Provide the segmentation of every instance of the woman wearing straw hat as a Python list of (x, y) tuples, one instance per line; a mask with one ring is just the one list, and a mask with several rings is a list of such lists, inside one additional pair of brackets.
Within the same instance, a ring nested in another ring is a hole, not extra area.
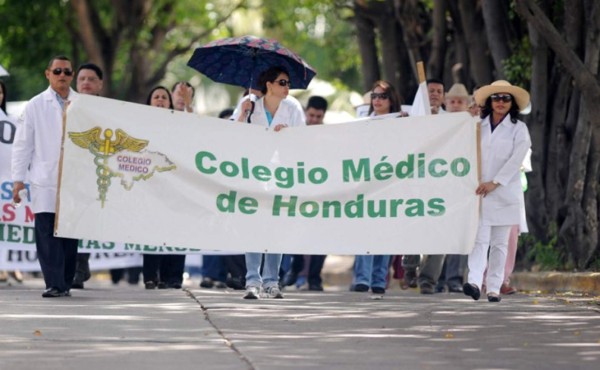
[(480, 297), (484, 271), (488, 265), (486, 281), (488, 302), (500, 302), (499, 292), (502, 283), (507, 252), (509, 233), (512, 225), (520, 223), (520, 200), (522, 193), (519, 171), (524, 158), (531, 145), (529, 133), (525, 123), (517, 119), (519, 112), (526, 108), (529, 102), (529, 92), (504, 80), (500, 80), (476, 90), (475, 100), (482, 107), (481, 138), (481, 159), (482, 173), (481, 182), (475, 193), (482, 196), (482, 202), (479, 225), (474, 248), (468, 258), (469, 273), (468, 282), (463, 285), (464, 293), (477, 301)]

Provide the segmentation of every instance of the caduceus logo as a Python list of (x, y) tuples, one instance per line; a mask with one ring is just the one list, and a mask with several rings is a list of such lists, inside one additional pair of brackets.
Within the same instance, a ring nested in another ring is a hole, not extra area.
[(143, 150), (148, 146), (149, 141), (132, 137), (119, 128), (113, 134), (113, 130), (105, 129), (103, 133), (101, 127), (95, 127), (87, 131), (81, 132), (68, 132), (69, 137), (75, 145), (87, 150), (94, 156), (94, 162), (96, 169), (99, 200), (103, 209), (106, 201), (106, 196), (112, 177), (121, 177), (121, 183), (127, 191), (133, 187), (134, 182), (142, 179), (146, 180), (153, 176), (156, 171), (160, 172), (172, 170), (177, 167), (162, 153)]

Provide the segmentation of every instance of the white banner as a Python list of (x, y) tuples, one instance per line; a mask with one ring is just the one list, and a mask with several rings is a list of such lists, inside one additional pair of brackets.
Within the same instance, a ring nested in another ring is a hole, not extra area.
[[(16, 250), (5, 248), (0, 248), (0, 270), (28, 272), (40, 271), (40, 266), (35, 249), (31, 250)], [(89, 266), (92, 271), (131, 267), (142, 266), (142, 255), (138, 253), (129, 253), (98, 252), (90, 254)]]
[(59, 197), (57, 235), (67, 237), (222, 250), (316, 254), (415, 254), (468, 253), (472, 248), (478, 221), (476, 131), (476, 120), (466, 113), (356, 122), (344, 124), (285, 129), (280, 132), (267, 131), (261, 127), (97, 97), (81, 95), (68, 109)]
[[(21, 207), (16, 208), (11, 204), (12, 198), (11, 163), (11, 157), (12, 145), (16, 131), (16, 124), (13, 122), (0, 110), (0, 248), (4, 248), (35, 249), (34, 222), (34, 216), (31, 206), (31, 200), (29, 192), (27, 198), (23, 199)], [(29, 190), (29, 184), (26, 185)]]
[[(17, 125), (0, 111), (0, 270), (19, 270), (24, 272), (39, 271), (40, 267), (37, 257), (35, 245), (34, 214), (31, 208), (31, 193), (23, 200), (21, 206), (17, 208), (12, 205), (11, 157), (12, 145)], [(101, 242), (83, 239), (79, 241), (79, 250), (83, 253), (91, 253), (90, 268), (96, 270), (141, 266), (142, 262), (141, 253), (150, 254), (199, 254), (209, 252), (195, 249), (127, 243)], [(210, 254), (228, 254), (231, 252), (210, 251)], [(188, 257), (186, 261), (194, 261), (194, 258)], [(192, 265), (201, 265), (196, 260)]]

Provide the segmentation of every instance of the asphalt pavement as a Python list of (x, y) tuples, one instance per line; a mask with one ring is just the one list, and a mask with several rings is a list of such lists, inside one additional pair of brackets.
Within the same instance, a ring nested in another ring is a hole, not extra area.
[(195, 281), (189, 281), (183, 290), (146, 290), (141, 286), (112, 285), (107, 281), (94, 279), (86, 283), (86, 290), (73, 290), (70, 298), (41, 298), (42, 282), (38, 278), (18, 285), (0, 287), (0, 369), (59, 369), (63, 370), (130, 369), (441, 369), (597, 369), (600, 362), (600, 306), (597, 298), (577, 295), (569, 296), (518, 294), (503, 297), (502, 302), (474, 301), (464, 295), (453, 293), (422, 295), (416, 290), (391, 289), (381, 300), (368, 293), (348, 292), (346, 286), (327, 286), (325, 292), (285, 291), (285, 299), (242, 300), (243, 291), (200, 289)]

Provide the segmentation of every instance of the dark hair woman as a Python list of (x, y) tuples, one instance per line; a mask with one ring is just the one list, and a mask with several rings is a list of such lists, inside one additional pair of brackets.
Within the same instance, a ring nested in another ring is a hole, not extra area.
[(7, 114), (6, 107), (6, 88), (5, 84), (1, 81), (0, 82), (0, 109), (6, 114)]
[[(265, 95), (256, 101), (253, 108), (250, 99), (244, 101), (237, 117), (232, 117), (234, 121), (247, 122), (248, 115), (252, 114), (251, 124), (264, 126), (275, 131), (279, 131), (285, 127), (306, 126), (302, 108), (294, 104), (287, 98), (291, 85), (289, 75), (286, 69), (282, 67), (271, 67), (262, 73), (259, 78), (260, 91)], [(245, 258), (247, 270), (246, 277), (246, 291), (243, 299), (259, 299), (262, 290), (268, 298), (283, 298), (279, 285), (279, 270), (282, 258), (282, 254), (269, 253), (264, 255), (264, 264), (261, 272), (262, 253), (246, 253)]]
[(371, 99), (369, 111), (369, 116), (374, 116), (392, 113), (401, 112), (401, 106), (400, 99), (395, 89), (389, 82), (382, 80), (378, 80), (373, 85), (370, 96)]
[(507, 255), (509, 236), (512, 226), (521, 223), (521, 208), (524, 204), (520, 178), (520, 168), (531, 145), (531, 140), (526, 124), (517, 119), (518, 112), (526, 108), (529, 102), (529, 93), (522, 88), (512, 85), (506, 81), (500, 80), (476, 90), (475, 99), (478, 105), (483, 106), (481, 126), (481, 148), (482, 168), (481, 181), (476, 190), (476, 194), (482, 196), (480, 218), (474, 247), (468, 258), (468, 282), (463, 285), (463, 292), (477, 301), (480, 296), (484, 273), (487, 265), (486, 285), (488, 302), (500, 302), (500, 289), (504, 279), (504, 271)]
[(258, 81), (263, 97), (257, 100), (254, 107), (249, 99), (242, 103), (242, 108), (233, 119), (242, 122), (247, 122), (248, 115), (252, 114), (252, 118), (251, 123), (257, 124), (271, 128), (275, 131), (278, 131), (284, 127), (305, 126), (304, 114), (301, 107), (295, 105), (287, 98), (291, 85), (288, 72), (284, 67), (276, 66), (268, 69), (261, 74)]
[[(180, 255), (176, 254), (143, 254), (143, 274), (145, 289), (153, 289), (157, 288), (162, 289), (170, 288), (175, 289), (181, 289), (183, 281), (183, 275), (185, 263), (185, 254)], [(174, 109), (172, 98), (169, 90), (162, 86), (157, 86), (151, 90), (147, 98), (147, 105), (164, 108)]]
[(165, 108), (174, 109), (172, 97), (168, 89), (162, 86), (157, 86), (151, 90), (147, 98), (146, 103), (148, 105), (156, 107), (160, 107)]

